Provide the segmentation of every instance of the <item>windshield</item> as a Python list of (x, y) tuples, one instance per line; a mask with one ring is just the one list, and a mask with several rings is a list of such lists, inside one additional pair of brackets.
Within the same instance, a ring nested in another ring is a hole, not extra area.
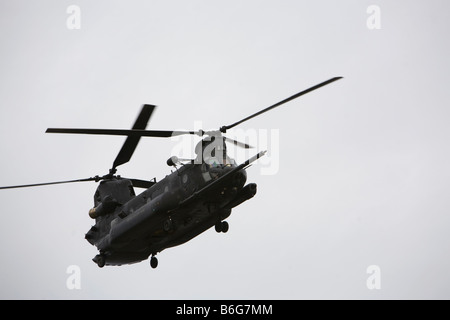
[(232, 159), (226, 155), (225, 157), (221, 158), (215, 157), (213, 156), (204, 158), (204, 162), (208, 165), (212, 167), (227, 166), (235, 166), (236, 164), (235, 160), (233, 159)]

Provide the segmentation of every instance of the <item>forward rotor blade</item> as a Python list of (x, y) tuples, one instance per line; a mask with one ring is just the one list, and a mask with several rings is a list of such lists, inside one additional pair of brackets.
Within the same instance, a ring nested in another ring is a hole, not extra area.
[(143, 130), (133, 129), (129, 130), (125, 129), (90, 129), (68, 128), (48, 128), (45, 133), (55, 133), (78, 134), (105, 135), (127, 136), (138, 137), (165, 137), (165, 138), (174, 136), (191, 134), (192, 135), (202, 135), (202, 131), (179, 131), (157, 130)]
[(28, 187), (44, 186), (49, 185), (61, 184), (79, 182), (93, 181), (97, 181), (101, 180), (101, 178), (97, 176), (98, 177), (92, 177), (84, 179), (69, 180), (65, 181), (50, 182), (33, 184), (22, 185), (10, 186), (0, 187), (0, 190), (5, 189), (23, 188)]
[[(117, 156), (113, 164), (112, 170), (114, 171), (118, 166), (127, 163), (131, 158), (140, 140), (141, 136), (128, 136)], [(142, 109), (135, 122), (132, 128), (133, 130), (140, 129), (145, 129), (155, 107), (154, 105), (143, 105)]]
[(225, 136), (226, 141), (227, 141), (236, 145), (237, 146), (241, 147), (242, 148), (249, 149), (254, 147), (248, 144), (244, 143), (243, 143), (239, 141), (226, 137)]
[(279, 106), (297, 98), (308, 93), (326, 85), (343, 78), (341, 77), (335, 77), (328, 80), (309, 88), (294, 95), (275, 104), (262, 110), (243, 119), (237, 122), (230, 125), (221, 127), (220, 130), (221, 132), (225, 133), (227, 129), (230, 129), (244, 122), (264, 113)]

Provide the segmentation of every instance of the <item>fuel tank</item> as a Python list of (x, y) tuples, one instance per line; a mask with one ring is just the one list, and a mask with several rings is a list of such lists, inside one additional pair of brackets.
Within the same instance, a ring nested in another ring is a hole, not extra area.
[(237, 206), (250, 199), (256, 194), (257, 190), (257, 185), (254, 183), (250, 183), (240, 190), (237, 194), (234, 199), (224, 206), (225, 209), (231, 209)]
[(113, 247), (121, 247), (136, 239), (144, 239), (152, 234), (163, 226), (164, 221), (167, 219), (167, 212), (171, 209), (175, 208), (178, 204), (177, 197), (171, 192), (164, 192), (137, 209), (137, 210), (122, 218), (118, 217), (111, 222), (111, 229), (109, 237), (110, 245)]

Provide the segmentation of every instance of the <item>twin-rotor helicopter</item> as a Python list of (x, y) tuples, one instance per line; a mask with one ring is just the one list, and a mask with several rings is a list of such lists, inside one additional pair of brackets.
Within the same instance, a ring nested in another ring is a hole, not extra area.
[[(85, 235), (86, 240), (100, 251), (93, 259), (98, 266), (132, 264), (149, 258), (151, 267), (156, 268), (158, 264), (156, 254), (168, 248), (183, 244), (212, 227), (218, 232), (226, 233), (229, 229), (228, 218), (235, 207), (250, 199), (256, 194), (257, 188), (255, 183), (246, 184), (247, 176), (245, 169), (263, 155), (265, 151), (260, 152), (239, 165), (227, 154), (226, 142), (231, 143), (243, 148), (251, 148), (248, 144), (224, 136), (227, 130), (312, 91), (338, 80), (343, 77), (335, 77), (307, 89), (232, 124), (223, 126), (217, 130), (205, 131), (201, 130), (193, 131), (146, 130), (147, 123), (155, 109), (155, 105), (144, 104), (131, 130), (111, 129), (48, 128), (46, 133), (109, 135), (118, 135), (127, 137), (124, 143), (107, 174), (81, 179), (2, 187), (0, 189), (7, 189), (90, 181), (100, 182), (94, 195), (94, 206), (89, 211), (89, 215), (96, 222)], [(192, 135), (205, 136), (195, 147), (196, 159), (180, 159), (174, 156), (167, 160), (167, 164), (177, 169), (160, 181), (126, 178), (116, 175), (117, 167), (129, 161), (142, 137), (171, 137), (181, 135)], [(144, 191), (137, 195), (134, 188), (144, 188)]]

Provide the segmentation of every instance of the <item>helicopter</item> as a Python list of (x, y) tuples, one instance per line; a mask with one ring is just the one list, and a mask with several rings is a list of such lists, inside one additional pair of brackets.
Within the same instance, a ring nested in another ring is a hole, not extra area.
[[(251, 164), (264, 155), (266, 151), (259, 152), (239, 165), (228, 155), (226, 143), (232, 143), (239, 147), (248, 149), (252, 146), (224, 136), (227, 130), (312, 91), (338, 80), (343, 77), (334, 77), (298, 93), (232, 124), (223, 126), (216, 130), (179, 131), (161, 130), (145, 130), (156, 106), (148, 104), (144, 104), (131, 130), (114, 129), (48, 128), (45, 133), (107, 135), (127, 136), (124, 143), (107, 174), (81, 179), (1, 187), (0, 189), (8, 189), (91, 181), (100, 182), (94, 194), (94, 206), (89, 211), (89, 217), (96, 221), (85, 235), (85, 239), (100, 252), (92, 259), (99, 267), (137, 263), (149, 259), (151, 268), (156, 268), (158, 264), (157, 254), (166, 249), (184, 244), (212, 227), (219, 233), (225, 233), (230, 229), (227, 220), (234, 208), (255, 196), (258, 186), (254, 183), (248, 183), (246, 170)], [(142, 137), (161, 137), (166, 138), (181, 135), (190, 135), (205, 136), (195, 147), (196, 159), (181, 159), (175, 156), (170, 157), (166, 163), (175, 170), (160, 181), (126, 178), (116, 174), (119, 166), (129, 162), (139, 142)], [(136, 195), (134, 188), (144, 188), (144, 191)]]

